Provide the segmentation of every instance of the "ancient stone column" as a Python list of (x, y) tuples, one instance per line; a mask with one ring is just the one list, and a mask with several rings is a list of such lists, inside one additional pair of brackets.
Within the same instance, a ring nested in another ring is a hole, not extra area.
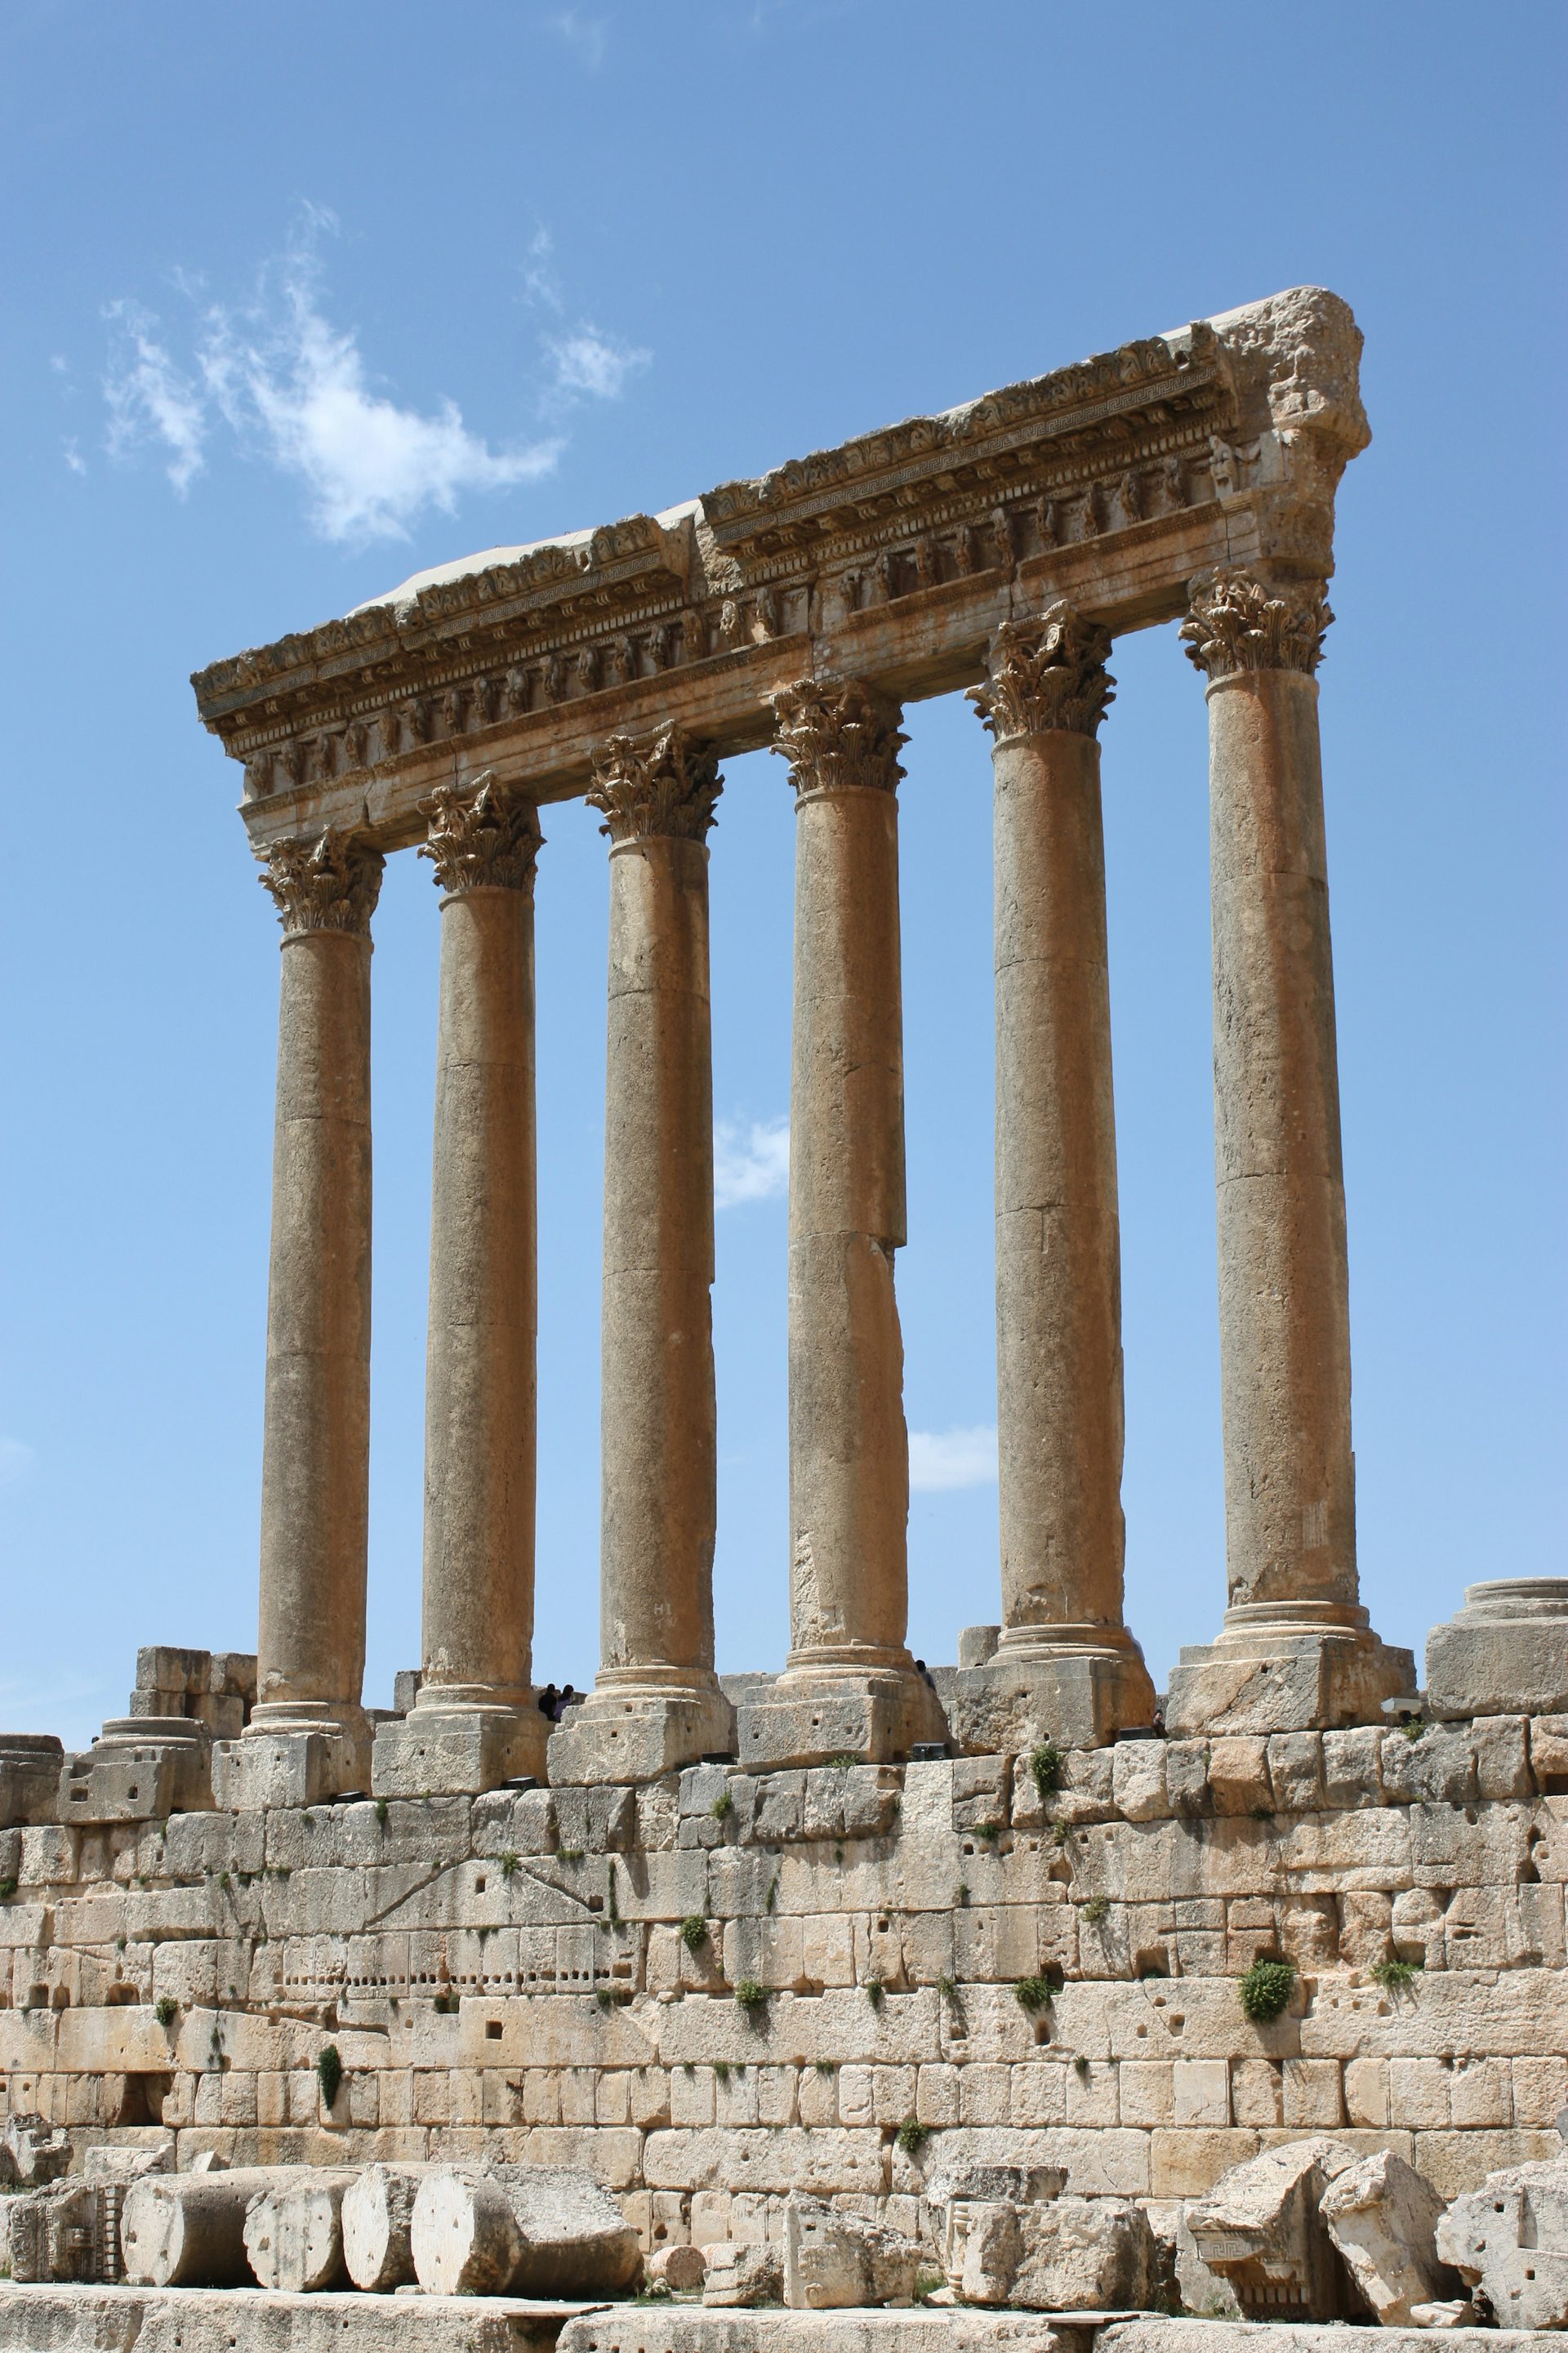
[(1216, 1643), (1184, 1651), (1169, 1694), (1171, 1728), (1278, 1730), (1376, 1720), (1382, 1701), (1415, 1687), (1413, 1657), (1380, 1644), (1358, 1599), (1352, 1440), (1348, 1276), (1316, 672), (1330, 618), (1321, 582), (1279, 581), (1226, 569), (1196, 579), (1183, 638), (1209, 681), (1215, 1149), (1228, 1609)]
[(371, 1303), (370, 923), (384, 860), (363, 836), (331, 828), (314, 841), (287, 841), (270, 850), (261, 880), (277, 904), (283, 931), (263, 1461), (258, 1701), (240, 1745), (271, 1743), (269, 1756), (245, 1758), (259, 1786), (298, 1799), (364, 1783), (370, 1757), (361, 1701), (365, 1638)]
[(548, 1765), (554, 1782), (630, 1782), (648, 1779), (733, 1745), (733, 1715), (713, 1672), (712, 1568), (716, 1525), (716, 1409), (710, 1294), (713, 1273), (713, 1184), (707, 836), (721, 787), (715, 758), (672, 726), (647, 742), (615, 738), (599, 753), (588, 803), (604, 813), (610, 843), (610, 926), (602, 1390), (601, 1666), (593, 1692), (551, 1738)]
[(789, 1403), (792, 1645), (784, 1672), (766, 1696), (740, 1707), (740, 1757), (747, 1767), (807, 1763), (846, 1753), (878, 1761), (905, 1753), (912, 1742), (946, 1737), (940, 1705), (907, 1651), (908, 1440), (902, 1404), (902, 1343), (894, 1288), (894, 1251), (905, 1240), (901, 1016), (896, 792), (901, 775), (898, 705), (858, 682), (811, 681), (776, 695), (777, 751), (788, 758), (797, 804), (789, 1221)]
[(970, 694), (994, 739), (996, 1015), (996, 1269), (1002, 1630), (988, 1662), (961, 1670), (948, 1707), (954, 1732), (973, 1746), (1089, 1746), (1153, 1719), (1154, 1689), (1123, 1620), (1124, 1524), (1121, 1500), (1123, 1418), (1119, 1223), (1098, 727), (1111, 696), (1109, 633), (1058, 603), (1040, 620), (1005, 623), (990, 648), (988, 683)]
[(531, 1686), (535, 1519), (537, 1255), (534, 1082), (533, 875), (541, 838), (534, 805), (484, 776), (468, 787), (441, 789), (425, 807), (430, 829), (419, 854), (433, 860), (442, 913), (427, 1361), (422, 1678), (417, 1702), (406, 1720), (378, 1730), (372, 1778), (377, 1795), (477, 1792), (521, 1773), (543, 1774), (548, 1727)]

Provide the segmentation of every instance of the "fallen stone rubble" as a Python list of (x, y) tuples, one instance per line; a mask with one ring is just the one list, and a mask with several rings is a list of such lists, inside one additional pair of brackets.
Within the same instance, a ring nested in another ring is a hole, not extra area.
[[(913, 2333), (889, 2341), (918, 2346), (920, 2314), (1044, 2316), (1072, 2335), (1058, 2353), (1085, 2353), (1086, 2332), (1178, 2306), (1177, 2240), (1235, 2300), (1242, 2317), (1150, 2325), (1239, 2331), (1373, 2321), (1388, 2331), (1465, 2333), (1568, 2330), (1568, 2157), (1500, 2171), (1450, 2204), (1394, 2151), (1357, 2152), (1321, 2134), (1268, 2149), (1234, 2168), (1175, 2218), (1125, 2198), (1065, 2196), (1063, 2167), (974, 2166), (931, 2175), (915, 2235), (815, 2196), (791, 2197), (782, 2239), (665, 2244), (647, 2258), (617, 2198), (580, 2169), (491, 2162), (226, 2168), (217, 2160), (182, 2175), (170, 2171), (171, 2146), (90, 2151), (83, 2173), (44, 2179), (0, 2201), (16, 2287), (107, 2287), (334, 2297), (353, 2284), (369, 2295), (616, 2305), (641, 2288), (646, 2310), (661, 2298), (684, 2315), (763, 2314), (908, 2314)], [(49, 2175), (54, 2154), (17, 2132), (33, 2173)], [(689, 2331), (668, 2338), (679, 2348), (729, 2341)], [(1107, 2353), (1157, 2353), (1153, 2337), (1110, 2348)]]

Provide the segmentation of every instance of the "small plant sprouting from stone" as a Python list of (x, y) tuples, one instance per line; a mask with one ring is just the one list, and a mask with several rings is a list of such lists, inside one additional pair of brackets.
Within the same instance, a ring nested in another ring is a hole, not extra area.
[(1238, 1993), (1244, 2013), (1252, 2023), (1271, 2023), (1282, 2014), (1290, 2000), (1296, 1980), (1295, 1968), (1289, 1960), (1258, 1958), (1238, 1981)]
[(154, 2005), (154, 2014), (159, 2025), (165, 2030), (173, 2025), (178, 2014), (178, 2006), (174, 1998), (166, 1995), (158, 1999)]
[(827, 1760), (828, 1769), (849, 1769), (861, 1764), (863, 1758), (856, 1752), (841, 1752), (831, 1757)]
[(1421, 1738), (1427, 1728), (1426, 1721), (1420, 1715), (1416, 1714), (1406, 1716), (1402, 1726), (1406, 1740), (1413, 1744)]
[(880, 1976), (874, 1976), (866, 1981), (864, 1989), (867, 1998), (874, 2010), (879, 2010), (884, 2000), (886, 1989), (884, 1981)]
[(959, 1907), (965, 1907), (970, 1904), (971, 1891), (967, 1883), (961, 1882), (956, 1889), (956, 1903)]
[(124, 1936), (121, 1935), (115, 1938), (115, 1947), (116, 1951), (122, 1954), (126, 1949), (127, 1941)]
[(1029, 1767), (1041, 1800), (1058, 1788), (1063, 1760), (1062, 1754), (1055, 1744), (1047, 1741), (1036, 1747), (1029, 1757)]
[(911, 2158), (917, 2157), (931, 2133), (931, 2128), (912, 2115), (905, 2117), (900, 2125), (895, 2135), (896, 2145), (901, 2152)]
[(993, 1844), (999, 1841), (1002, 1834), (1003, 1825), (996, 1820), (989, 1820), (976, 1825), (976, 1836), (983, 1841)]
[(436, 1993), (433, 2000), (433, 2008), (437, 2013), (446, 2015), (457, 2013), (458, 2009), (458, 1998), (455, 1991), (446, 1989)]
[(769, 1883), (765, 1895), (765, 1912), (771, 1915), (774, 1911), (779, 1883), (779, 1874), (775, 1872)]
[(1054, 1997), (1054, 1988), (1045, 1977), (1035, 1976), (1020, 1979), (1014, 1987), (1015, 1997), (1020, 2007), (1032, 2017), (1052, 2003)]
[(917, 2274), (913, 2292), (914, 2300), (917, 2305), (924, 2305), (939, 2290), (946, 2285), (945, 2274), (927, 2270)]
[(330, 2112), (336, 2100), (344, 2072), (340, 2052), (334, 2044), (329, 2044), (320, 2052), (316, 2063), (316, 2071), (324, 2105)]
[(710, 1809), (710, 1818), (721, 1822), (728, 1819), (734, 1810), (734, 1802), (731, 1791), (726, 1788), (715, 1797)]
[(607, 2011), (613, 2008), (628, 2006), (633, 1998), (629, 1989), (623, 1988), (601, 1987), (595, 1989), (595, 2000), (602, 2010)]
[(520, 1867), (520, 1860), (515, 1851), (507, 1850), (502, 1852), (499, 1858), (500, 1868), (504, 1881), (510, 1881), (517, 1873)]
[(1085, 2054), (1079, 2053), (1075, 2056), (1072, 2063), (1076, 2072), (1081, 2079), (1087, 2079), (1090, 2073), (1090, 2063)]
[(584, 1859), (584, 1850), (580, 1848), (559, 1848), (555, 1851), (554, 1859), (559, 1862), (572, 1864), (579, 1862)]
[(731, 2069), (729, 2063), (722, 2060), (713, 2062), (713, 2072), (716, 2081), (721, 2084), (727, 2084), (730, 2078)]
[(825, 2059), (818, 2059), (814, 2063), (816, 2072), (818, 2075), (830, 2078), (837, 2073), (837, 2063)]
[(769, 1997), (767, 1989), (752, 1978), (741, 1978), (734, 1987), (734, 1998), (737, 2003), (749, 2017), (764, 2009)]
[(1052, 1820), (1050, 1826), (1053, 1841), (1058, 1849), (1065, 1848), (1068, 1842), (1070, 1832), (1068, 1824), (1059, 1818)]
[(11, 1874), (0, 1879), (0, 1902), (8, 1902), (15, 1896), (18, 1884), (17, 1879)]
[(956, 2004), (958, 1996), (956, 1979), (950, 1974), (944, 1972), (938, 1975), (936, 1981), (936, 1989), (941, 2000), (948, 2004)]
[(375, 1816), (379, 1827), (384, 1829), (388, 1820), (389, 1809), (387, 1800), (384, 1798), (377, 1798), (374, 1802)]
[(680, 1924), (679, 1934), (686, 1947), (695, 1955), (710, 1939), (707, 1920), (700, 1915), (688, 1915)]
[(226, 1870), (220, 1872), (218, 1877), (218, 1886), (226, 1893), (231, 1891), (232, 1883), (230, 1873)]
[(1371, 1968), (1369, 1974), (1379, 1986), (1391, 1992), (1398, 1992), (1409, 1989), (1425, 1966), (1423, 1961), (1394, 1957), (1377, 1962)]

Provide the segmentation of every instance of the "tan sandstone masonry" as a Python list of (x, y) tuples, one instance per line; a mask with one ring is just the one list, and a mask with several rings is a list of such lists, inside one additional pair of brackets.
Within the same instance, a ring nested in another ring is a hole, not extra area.
[(246, 1736), (260, 1743), (278, 1734), (316, 1736), (312, 1767), (338, 1788), (368, 1767), (368, 1737), (361, 1704), (365, 1638), (371, 1293), (370, 927), (384, 860), (363, 838), (328, 830), (310, 847), (274, 846), (261, 878), (278, 906), (283, 929), (263, 1464), (258, 1702)]
[(407, 1723), (382, 1727), (375, 1743), (372, 1784), (378, 1794), (417, 1794), (430, 1788), (480, 1790), (520, 1772), (543, 1773), (547, 1726), (531, 1690), (536, 1451), (537, 1247), (532, 890), (541, 832), (532, 805), (484, 781), (471, 797), (446, 789), (433, 797), (426, 844), (442, 902), (427, 1380), (422, 1686)]
[(739, 1709), (740, 1756), (750, 1765), (807, 1764), (847, 1752), (877, 1762), (946, 1735), (940, 1707), (907, 1651), (909, 1470), (893, 1254), (906, 1240), (897, 812), (899, 707), (864, 685), (819, 679), (777, 696), (778, 750), (789, 759), (796, 820), (789, 1243), (790, 1657), (771, 1694)]
[(551, 1739), (551, 1778), (590, 1782), (643, 1780), (733, 1743), (733, 1715), (714, 1676), (712, 1570), (716, 1529), (716, 1409), (710, 1296), (713, 1275), (713, 1181), (707, 837), (721, 786), (713, 755), (672, 728), (640, 744), (620, 737), (603, 749), (588, 800), (605, 815), (611, 889), (603, 1312), (601, 1609), (603, 1661), (592, 1696)]
[[(972, 2162), (1064, 2166), (1071, 2194), (1193, 2197), (1258, 2147), (1321, 2129), (1361, 2149), (1394, 2147), (1451, 2197), (1498, 2166), (1552, 2156), (1568, 2081), (1563, 1900), (1568, 1873), (1568, 1719), (1513, 1715), (1403, 1730), (1129, 1742), (1067, 1755), (1057, 1790), (1041, 1791), (1023, 1757), (756, 1775), (706, 1766), (647, 1784), (216, 1814), (0, 1832), (0, 2101), (66, 2125), (77, 2147), (174, 2140), (181, 2168), (211, 2148), (236, 2164), (479, 2154), (581, 2164), (616, 2190), (650, 2244), (776, 2233), (788, 2190), (809, 2188), (914, 2231), (918, 2193), (940, 2170)], [(1257, 1957), (1280, 1954), (1296, 1965), (1296, 1994), (1270, 2025), (1246, 2019), (1236, 1983)], [(345, 2073), (326, 2110), (315, 2060), (331, 2042)]]

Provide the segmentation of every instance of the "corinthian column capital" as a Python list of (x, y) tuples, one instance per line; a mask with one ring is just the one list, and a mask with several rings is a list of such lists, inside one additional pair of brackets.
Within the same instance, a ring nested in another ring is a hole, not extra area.
[(895, 701), (862, 682), (815, 678), (781, 690), (771, 698), (778, 732), (772, 749), (790, 762), (792, 786), (800, 793), (866, 787), (895, 792), (904, 772), (896, 755), (908, 739), (900, 732), (900, 708)]
[(1311, 676), (1322, 658), (1324, 634), (1333, 618), (1321, 582), (1289, 583), (1275, 593), (1250, 573), (1226, 568), (1199, 574), (1189, 586), (1190, 617), (1180, 628), (1189, 659), (1213, 681), (1239, 673), (1274, 670), (1293, 670)]
[(263, 855), (263, 871), (258, 880), (275, 902), (285, 939), (308, 933), (336, 932), (367, 938), (380, 888), (385, 859), (363, 833), (349, 828), (329, 828), (315, 839), (297, 838), (277, 843)]
[(1063, 601), (1057, 601), (1037, 620), (1005, 622), (988, 649), (989, 682), (967, 691), (985, 726), (997, 741), (1060, 730), (1094, 737), (1113, 694), (1114, 681), (1105, 667), (1111, 643), (1110, 633)]
[(593, 783), (585, 796), (586, 803), (603, 813), (606, 820), (601, 830), (616, 845), (658, 835), (702, 842), (714, 821), (714, 805), (722, 789), (715, 752), (692, 742), (679, 726), (673, 724), (640, 742), (624, 734), (610, 739), (595, 756)]
[(488, 771), (466, 793), (454, 786), (440, 787), (420, 808), (428, 820), (428, 836), (416, 853), (433, 862), (437, 885), (445, 894), (456, 896), (480, 888), (523, 891), (531, 885), (542, 838), (534, 804), (521, 794), (504, 791)]

